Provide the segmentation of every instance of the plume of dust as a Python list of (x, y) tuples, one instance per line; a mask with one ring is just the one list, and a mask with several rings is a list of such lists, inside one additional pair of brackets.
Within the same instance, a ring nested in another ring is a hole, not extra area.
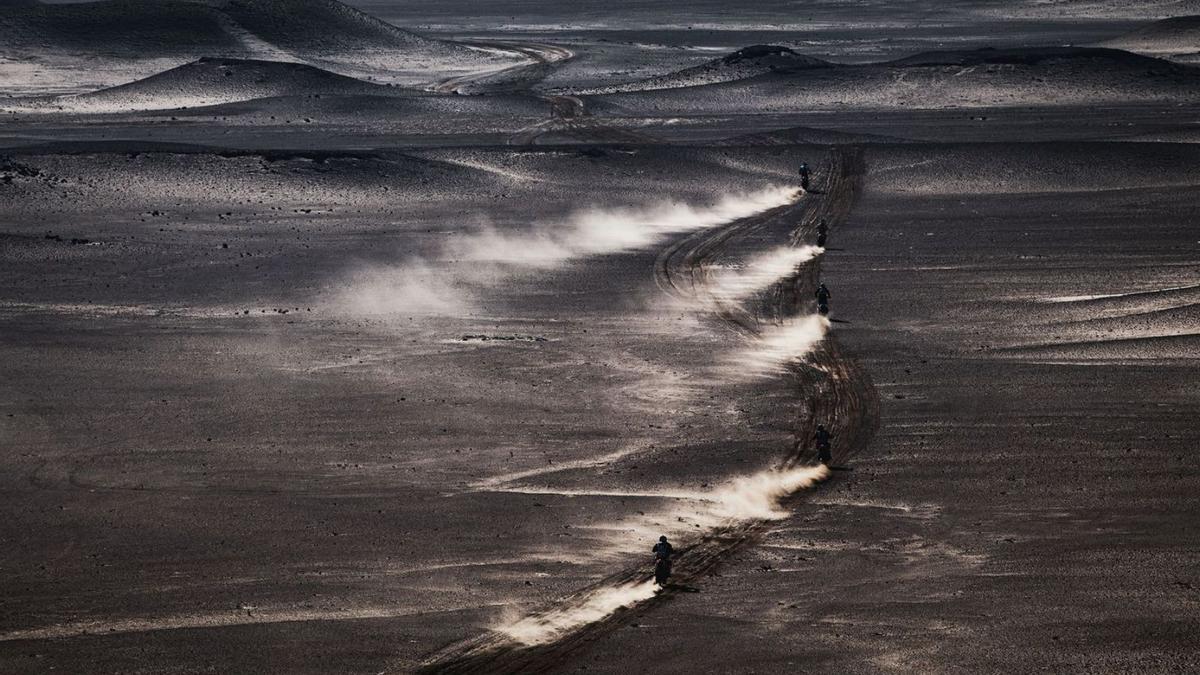
[(591, 592), (576, 603), (544, 613), (531, 615), (493, 629), (520, 644), (531, 645), (549, 643), (578, 628), (604, 619), (624, 607), (628, 607), (648, 599), (656, 593), (658, 586), (652, 580), (599, 588)]
[(729, 484), (715, 491), (710, 499), (713, 503), (712, 516), (718, 519), (734, 521), (766, 520), (783, 518), (788, 514), (779, 509), (780, 500), (800, 490), (805, 489), (828, 477), (829, 469), (824, 465), (769, 470), (737, 478)]
[(812, 314), (763, 331), (751, 346), (734, 354), (731, 359), (730, 368), (740, 377), (762, 377), (786, 372), (789, 366), (798, 363), (806, 356), (823, 340), (831, 325), (827, 317), (817, 314)]
[(780, 247), (749, 260), (742, 268), (724, 270), (713, 276), (709, 284), (709, 290), (718, 299), (730, 302), (743, 300), (756, 292), (767, 288), (778, 281), (786, 279), (794, 275), (798, 266), (813, 259), (824, 252), (823, 248), (810, 245), (798, 247)]
[(685, 536), (755, 521), (784, 518), (788, 513), (780, 509), (781, 499), (824, 480), (829, 476), (830, 470), (823, 465), (764, 470), (760, 472), (736, 478), (721, 486), (709, 491), (694, 491), (686, 495), (677, 492), (665, 494), (678, 500), (670, 508), (612, 525), (594, 528), (609, 531), (616, 535), (606, 552), (611, 555), (622, 555), (640, 550), (641, 542), (655, 540), (659, 535)]
[(452, 245), (448, 252), (454, 258), (533, 267), (551, 267), (570, 259), (584, 256), (625, 251), (651, 245), (665, 235), (706, 228), (747, 217), (794, 201), (800, 193), (796, 187), (771, 186), (753, 192), (726, 194), (712, 205), (698, 206), (676, 201), (641, 207), (602, 208), (594, 207), (572, 213), (564, 222), (549, 226), (535, 227), (533, 232), (507, 233), (488, 228), (468, 236)]
[(401, 266), (378, 265), (361, 268), (353, 272), (346, 283), (335, 293), (334, 302), (340, 307), (355, 315), (418, 314), (424, 315), (465, 313), (472, 305), (472, 292), (445, 270), (436, 269), (419, 259), (413, 259)]
[[(828, 477), (829, 469), (823, 465), (769, 470), (736, 479), (717, 489), (685, 495), (685, 506), (647, 519), (647, 522), (631, 523), (610, 528), (621, 533), (621, 553), (644, 550), (643, 543), (663, 534), (696, 534), (698, 524), (703, 531), (755, 521), (784, 518), (787, 514), (779, 508), (781, 500)], [(534, 645), (552, 642), (581, 627), (606, 618), (621, 608), (633, 606), (654, 596), (658, 586), (651, 580), (604, 587), (594, 590), (576, 602), (548, 611), (502, 622), (494, 630), (521, 644)], [(656, 524), (655, 520), (669, 521), (671, 525), (666, 527)]]
[[(451, 314), (469, 311), (478, 291), (524, 269), (547, 269), (584, 256), (625, 251), (653, 244), (668, 234), (702, 229), (744, 218), (794, 201), (801, 194), (797, 187), (771, 186), (755, 191), (722, 195), (714, 204), (698, 206), (672, 200), (642, 207), (590, 208), (575, 212), (559, 223), (535, 225), (530, 231), (511, 233), (487, 227), (462, 236), (445, 246), (436, 263), (416, 257), (401, 265), (377, 265), (356, 270), (335, 296), (336, 304), (355, 314)], [(470, 264), (456, 266), (449, 262), (457, 260)]]

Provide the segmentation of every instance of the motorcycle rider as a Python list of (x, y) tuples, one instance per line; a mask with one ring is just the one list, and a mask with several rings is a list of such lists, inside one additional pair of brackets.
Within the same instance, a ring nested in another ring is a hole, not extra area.
[(673, 553), (673, 548), (665, 536), (660, 536), (659, 541), (653, 546), (652, 550), (655, 560), (655, 582), (660, 586), (665, 586), (668, 579), (671, 573), (671, 557)]
[(818, 287), (815, 293), (820, 314), (825, 315), (829, 313), (829, 301), (831, 297), (831, 293), (830, 292), (823, 282), (821, 282)]
[(807, 163), (801, 163), (798, 171), (801, 182), (802, 189), (807, 192), (809, 190), (810, 178), (810, 172)]
[(817, 234), (817, 238), (816, 242), (818, 247), (824, 247), (827, 241), (828, 227), (825, 219), (821, 219), (816, 230)]
[(818, 455), (818, 461), (827, 467), (832, 461), (831, 446), (831, 434), (822, 424), (818, 424), (814, 435), (814, 439)]

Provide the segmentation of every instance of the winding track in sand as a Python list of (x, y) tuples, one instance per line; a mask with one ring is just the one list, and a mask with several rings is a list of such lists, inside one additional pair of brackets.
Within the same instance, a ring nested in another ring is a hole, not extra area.
[[(777, 325), (813, 306), (812, 298), (820, 271), (820, 256), (804, 264), (795, 276), (778, 283), (748, 307), (723, 304), (706, 289), (707, 271), (732, 240), (783, 218), (798, 223), (790, 235), (793, 247), (812, 237), (818, 222), (824, 219), (833, 229), (847, 217), (854, 203), (863, 169), (860, 152), (851, 147), (831, 150), (821, 191), (810, 192), (798, 202), (726, 225), (679, 238), (664, 249), (656, 261), (654, 273), (657, 286), (672, 296), (687, 298), (704, 296), (714, 301), (717, 314), (731, 329), (753, 340), (763, 325)], [(684, 592), (737, 551), (754, 544), (766, 528), (767, 520), (720, 527), (680, 544), (671, 582), (662, 592), (646, 600), (564, 633), (558, 640), (531, 646), (516, 643), (495, 630), (450, 646), (432, 656), (421, 670), (426, 673), (537, 673), (553, 669), (601, 635), (624, 625), (668, 602), (677, 593)], [(828, 335), (803, 364), (792, 368), (790, 378), (797, 395), (810, 405), (794, 422), (794, 449), (780, 462), (780, 468), (791, 468), (810, 462), (814, 456), (810, 443), (817, 419), (829, 422), (835, 439), (834, 464), (841, 464), (870, 439), (877, 425), (878, 400), (873, 386), (856, 361), (841, 348), (833, 335)], [(532, 617), (547, 616), (584, 605), (598, 590), (645, 582), (653, 575), (649, 563), (624, 568), (582, 589)]]
[(567, 95), (534, 93), (531, 88), (546, 77), (553, 68), (574, 57), (574, 53), (564, 47), (541, 43), (513, 43), (493, 41), (463, 43), (479, 49), (518, 53), (529, 58), (528, 62), (497, 70), (470, 73), (445, 79), (433, 86), (433, 91), (466, 95), (485, 93), (525, 93), (541, 99), (549, 105), (547, 119), (517, 131), (507, 141), (508, 145), (521, 146), (537, 144), (542, 137), (553, 132), (583, 142), (644, 144), (659, 142), (655, 138), (638, 132), (615, 127), (590, 116), (583, 98)]
[(540, 43), (512, 43), (496, 41), (488, 42), (470, 41), (461, 44), (484, 51), (497, 51), (527, 57), (529, 61), (504, 68), (470, 73), (444, 79), (431, 87), (434, 91), (447, 94), (493, 93), (523, 90), (543, 79), (552, 67), (573, 57), (574, 53), (564, 47)]

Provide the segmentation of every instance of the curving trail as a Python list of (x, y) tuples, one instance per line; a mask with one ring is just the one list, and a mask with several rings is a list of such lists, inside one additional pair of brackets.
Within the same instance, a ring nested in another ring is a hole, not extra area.
[[(790, 235), (793, 246), (811, 238), (818, 222), (824, 218), (833, 230), (849, 213), (855, 199), (862, 170), (861, 154), (854, 148), (834, 149), (828, 161), (822, 190), (811, 192), (798, 202), (707, 231), (682, 237), (663, 250), (655, 264), (655, 279), (660, 288), (675, 297), (711, 299), (719, 317), (734, 330), (752, 340), (766, 323), (774, 325), (799, 314), (811, 312), (821, 257), (806, 263), (794, 277), (778, 283), (746, 306), (722, 305), (706, 288), (708, 270), (733, 238), (779, 222), (799, 223)], [(713, 529), (694, 539), (681, 542), (670, 585), (653, 597), (568, 632), (555, 641), (526, 647), (493, 630), (432, 655), (420, 672), (429, 673), (533, 673), (550, 671), (600, 635), (624, 625), (668, 602), (675, 593), (683, 592), (744, 546), (752, 545), (767, 527), (763, 520)], [(793, 448), (779, 468), (791, 468), (811, 463), (816, 457), (810, 442), (818, 418), (830, 424), (835, 440), (834, 461), (840, 464), (868, 441), (875, 431), (878, 401), (872, 383), (856, 362), (829, 334), (807, 359), (806, 365), (793, 367), (790, 376), (797, 395), (811, 404), (795, 423)], [(599, 590), (644, 582), (653, 575), (650, 564), (624, 568), (565, 598), (534, 618), (581, 607)]]
[(559, 46), (540, 43), (514, 43), (494, 41), (463, 43), (477, 49), (519, 54), (528, 58), (528, 62), (497, 70), (470, 73), (445, 79), (432, 86), (432, 90), (440, 93), (467, 95), (486, 93), (502, 93), (523, 92), (533, 94), (549, 105), (549, 116), (546, 120), (517, 131), (506, 141), (510, 145), (534, 145), (542, 136), (552, 133), (577, 141), (591, 143), (645, 144), (658, 142), (653, 137), (636, 132), (611, 126), (590, 116), (583, 100), (577, 96), (533, 93), (531, 89), (561, 63), (574, 57), (574, 52)]
[(543, 79), (557, 63), (570, 59), (575, 54), (566, 48), (550, 44), (493, 42), (463, 42), (468, 46), (480, 50), (516, 54), (529, 58), (527, 62), (501, 69), (470, 73), (445, 79), (433, 86), (432, 90), (442, 93), (472, 94), (509, 92), (525, 90)]

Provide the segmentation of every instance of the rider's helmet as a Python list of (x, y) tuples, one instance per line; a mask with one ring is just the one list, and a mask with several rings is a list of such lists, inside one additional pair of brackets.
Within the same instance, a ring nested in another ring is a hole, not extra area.
[(663, 543), (665, 543), (667, 542), (667, 538), (664, 536), (660, 536), (659, 541)]

